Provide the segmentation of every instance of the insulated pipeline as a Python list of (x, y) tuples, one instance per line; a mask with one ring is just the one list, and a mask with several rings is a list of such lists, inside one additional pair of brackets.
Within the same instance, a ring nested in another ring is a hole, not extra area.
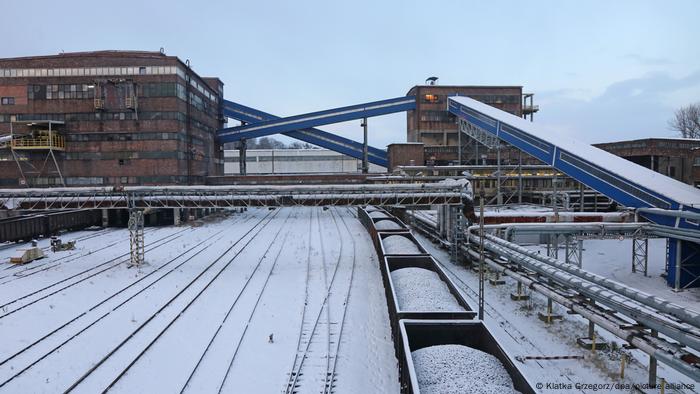
[[(651, 307), (675, 317), (688, 324), (696, 328), (700, 328), (700, 314), (668, 301), (629, 287), (579, 268), (572, 265), (563, 263), (551, 257), (544, 256), (524, 247), (489, 234), (484, 234), (487, 239), (503, 247), (514, 251), (543, 262), (552, 266), (618, 293), (642, 304)], [(468, 229), (470, 236), (478, 237), (472, 232), (476, 229), (473, 226)]]
[[(630, 300), (624, 296), (592, 283), (587, 283), (585, 278), (573, 276), (555, 267), (534, 259), (526, 255), (509, 250), (485, 238), (484, 246), (489, 250), (507, 258), (527, 268), (545, 275), (562, 284), (569, 286), (588, 297), (607, 305), (615, 306), (618, 311), (639, 322), (679, 342), (696, 350), (700, 350), (700, 338), (696, 335), (690, 334), (681, 327), (675, 326), (675, 322), (660, 319), (649, 311), (643, 309), (629, 302)], [(473, 241), (477, 241), (479, 237), (471, 233), (470, 237)]]
[[(567, 308), (587, 319), (614, 335), (625, 340), (640, 350), (658, 359), (687, 376), (697, 381), (700, 381), (700, 369), (692, 366), (667, 351), (661, 350), (648, 341), (638, 336), (633, 335), (629, 332), (620, 327), (620, 325), (577, 303), (544, 285), (487, 258), (484, 258), (485, 263), (494, 269), (510, 277), (536, 292), (540, 293)], [(475, 258), (479, 257), (476, 252), (469, 250), (470, 255)]]

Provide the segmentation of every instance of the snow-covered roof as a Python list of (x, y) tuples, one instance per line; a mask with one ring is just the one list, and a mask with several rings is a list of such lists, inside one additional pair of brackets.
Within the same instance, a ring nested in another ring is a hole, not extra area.
[(627, 160), (569, 136), (561, 134), (554, 135), (539, 128), (539, 125), (470, 98), (461, 96), (457, 96), (450, 99), (494, 119), (509, 125), (555, 146), (559, 149), (581, 158), (623, 178), (686, 206), (700, 206), (700, 189), (676, 180)]

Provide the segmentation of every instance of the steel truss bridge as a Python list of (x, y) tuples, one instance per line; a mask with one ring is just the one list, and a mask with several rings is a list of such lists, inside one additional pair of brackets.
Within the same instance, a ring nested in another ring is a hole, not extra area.
[(0, 189), (0, 208), (23, 210), (114, 209), (199, 208), (217, 208), (291, 206), (361, 205), (422, 206), (445, 204), (450, 205), (461, 204), (462, 191), (459, 186), (435, 183), (433, 184), (363, 184), (341, 185), (276, 185), (190, 186), (175, 186), (153, 187), (145, 186), (123, 187), (10, 189)]

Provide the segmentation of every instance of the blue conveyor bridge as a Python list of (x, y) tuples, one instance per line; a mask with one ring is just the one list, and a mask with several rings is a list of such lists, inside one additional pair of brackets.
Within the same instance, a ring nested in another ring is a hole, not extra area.
[(640, 215), (663, 227), (669, 239), (667, 258), (667, 283), (677, 289), (700, 286), (700, 190), (660, 174), (590, 145), (563, 135), (558, 135), (541, 129), (535, 124), (467, 97), (449, 97), (448, 102), (448, 111), (457, 117), (461, 131), (478, 140), (486, 141), (495, 137), (550, 165), (574, 179), (628, 207), (635, 208)]
[[(227, 100), (223, 104), (223, 110), (224, 116), (241, 121), (246, 124), (240, 126), (222, 129), (217, 132), (218, 141), (222, 143), (234, 142), (276, 134), (281, 134), (356, 158), (363, 159), (363, 144), (340, 136), (317, 129), (314, 127), (330, 124), (406, 111), (415, 109), (415, 96), (402, 96), (402, 97), (349, 106), (283, 118)], [(388, 164), (386, 151), (372, 147), (368, 147), (368, 162), (387, 168)]]

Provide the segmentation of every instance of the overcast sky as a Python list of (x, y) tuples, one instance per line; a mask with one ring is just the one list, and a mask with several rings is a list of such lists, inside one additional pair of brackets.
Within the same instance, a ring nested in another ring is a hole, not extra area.
[[(435, 74), (440, 84), (491, 85), (520, 85), (533, 94), (541, 109), (534, 119), (553, 133), (574, 133), (587, 143), (656, 136), (673, 136), (666, 123), (677, 107), (700, 100), (700, 1), (436, 1), (277, 1), (179, 1), (169, 0), (100, 2), (90, 1), (23, 1), (5, 1), (2, 7), (3, 21), (0, 26), (0, 58), (104, 49), (166, 50), (167, 54), (190, 60), (194, 70), (204, 76), (217, 76), (225, 82), (225, 98), (283, 116), (405, 95), (410, 88)], [(378, 147), (405, 140), (405, 113), (370, 119), (370, 143)], [(354, 139), (362, 139), (359, 121), (322, 127)]]

